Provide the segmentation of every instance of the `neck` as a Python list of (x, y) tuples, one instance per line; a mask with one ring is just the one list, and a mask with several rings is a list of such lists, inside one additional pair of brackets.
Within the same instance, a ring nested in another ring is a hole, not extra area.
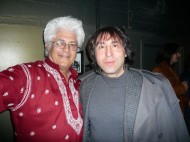
[(66, 81), (68, 81), (70, 74), (69, 75), (69, 70), (60, 69), (61, 72), (64, 77), (65, 77)]

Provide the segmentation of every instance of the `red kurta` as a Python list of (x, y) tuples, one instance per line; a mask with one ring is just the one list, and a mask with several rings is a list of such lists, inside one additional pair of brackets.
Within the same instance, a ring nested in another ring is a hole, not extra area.
[(7, 70), (0, 72), (0, 112), (1, 112), (10, 108), (11, 112), (12, 118), (15, 131), (15, 135), (16, 141), (23, 142), (78, 142), (82, 141), (83, 120), (82, 119), (81, 106), (79, 102), (79, 83), (80, 82), (76, 81), (77, 76), (77, 72), (72, 68), (70, 68), (70, 76), (68, 82), (66, 81), (64, 77), (59, 70), (59, 66), (50, 61), (47, 57), (44, 61), (39, 61), (32, 63), (23, 64), (8, 68)]

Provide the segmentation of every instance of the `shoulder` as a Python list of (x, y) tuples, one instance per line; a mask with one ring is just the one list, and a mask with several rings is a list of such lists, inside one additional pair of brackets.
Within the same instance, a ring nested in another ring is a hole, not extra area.
[(147, 83), (148, 82), (152, 84), (160, 87), (161, 88), (167, 88), (165, 87), (170, 86), (170, 82), (169, 81), (166, 77), (161, 74), (156, 72), (152, 72), (147, 70), (139, 69), (132, 69), (132, 70), (137, 72), (143, 76), (143, 83)]
[(8, 72), (17, 73), (21, 73), (21, 75), (24, 71), (25, 73), (25, 70), (28, 70), (34, 67), (35, 66), (40, 66), (40, 65), (42, 66), (43, 65), (41, 61), (41, 64), (40, 64), (39, 60), (38, 62), (31, 62), (25, 63), (17, 64), (13, 66), (11, 66), (1, 72)]
[(30, 68), (31, 67), (37, 67), (35, 66), (39, 67), (43, 66), (44, 62), (42, 61), (34, 61), (36, 62), (31, 62), (20, 64), (26, 66)]
[(89, 81), (97, 77), (97, 74), (93, 71), (95, 70), (91, 70), (87, 72), (81, 75), (80, 75), (78, 79), (83, 82)]
[(147, 78), (148, 79), (154, 79), (163, 78), (164, 79), (165, 78), (162, 74), (155, 72), (150, 71), (141, 69), (137, 69), (131, 68), (129, 69), (140, 74), (144, 76), (143, 77)]
[(143, 75), (143, 77), (147, 79), (152, 82), (157, 81), (167, 81), (168, 79), (164, 76), (161, 74), (157, 72), (152, 72), (147, 70), (139, 69), (131, 69), (133, 70), (137, 72), (138, 72)]
[[(148, 81), (149, 82), (158, 89), (159, 87), (159, 89), (162, 93), (166, 100), (170, 108), (173, 108), (176, 104), (178, 101), (178, 100), (172, 87), (168, 79), (164, 76), (162, 74), (140, 69), (142, 70), (138, 70), (138, 72), (142, 73), (144, 79), (143, 83), (147, 82)], [(147, 81), (145, 81), (146, 79)], [(156, 95), (156, 92), (155, 93)]]
[(40, 69), (44, 67), (44, 62), (42, 61), (37, 61), (33, 62), (30, 62), (21, 64), (19, 65), (25, 68), (28, 68), (30, 70), (35, 70), (33, 71)]
[[(166, 77), (159, 73), (153, 72), (147, 70), (137, 69), (131, 69), (133, 70), (141, 74), (142, 74), (143, 78), (143, 86), (147, 86), (147, 85), (144, 84), (148, 84), (148, 86), (149, 87), (145, 89), (147, 90), (149, 88), (150, 91), (150, 88), (154, 90), (153, 93), (155, 95), (145, 95), (148, 96), (160, 96), (161, 93), (163, 97), (164, 96), (165, 99), (168, 105), (171, 110), (175, 110), (173, 108), (175, 107), (178, 102), (178, 99), (169, 81)], [(151, 85), (152, 87), (149, 86)]]
[(26, 73), (26, 77), (27, 76), (39, 75), (42, 70), (43, 70), (44, 73), (44, 68), (43, 61), (37, 61), (35, 62), (31, 62), (19, 64), (20, 67), (23, 71), (25, 75)]

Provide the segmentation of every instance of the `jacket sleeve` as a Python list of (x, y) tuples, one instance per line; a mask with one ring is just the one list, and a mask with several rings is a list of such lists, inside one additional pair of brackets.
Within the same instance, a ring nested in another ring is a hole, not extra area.
[(176, 95), (173, 88), (170, 83), (168, 79), (162, 75), (157, 73), (152, 73), (145, 71), (143, 71), (145, 77), (157, 87), (159, 91), (163, 96), (157, 107), (156, 112), (157, 119), (156, 119), (158, 130), (160, 130), (160, 131), (163, 136), (160, 135), (161, 139), (162, 139), (165, 141), (170, 140), (174, 137), (173, 141), (182, 142), (189, 142), (190, 140), (187, 128), (183, 117), (182, 112), (179, 105), (179, 100)]
[[(174, 106), (173, 107), (173, 112), (172, 110), (173, 117), (176, 122), (175, 121), (177, 133), (179, 141), (184, 142), (190, 142), (190, 140), (188, 132), (184, 119), (179, 103), (178, 103)], [(168, 83), (168, 93), (171, 92), (171, 95), (175, 96), (175, 92), (173, 91), (171, 90), (173, 90), (172, 86)]]
[[(173, 88), (168, 80), (163, 76), (161, 76), (157, 75), (157, 79), (158, 78), (160, 82), (158, 83), (157, 81), (157, 84), (161, 89), (164, 96), (166, 100), (167, 106), (168, 104), (171, 113), (171, 117), (169, 120), (168, 118), (168, 122), (173, 120), (173, 124), (177, 135), (176, 138), (178, 142), (189, 142), (190, 140), (190, 139), (186, 125), (184, 119), (179, 103), (178, 99), (177, 98)], [(165, 122), (167, 118), (164, 117), (166, 116), (163, 116), (165, 119), (161, 122), (158, 123), (159, 126), (159, 123), (164, 123), (164, 120)], [(169, 131), (169, 125), (168, 128), (167, 127), (166, 132)], [(160, 119), (162, 120), (161, 116), (160, 115), (158, 120)], [(163, 105), (162, 106), (163, 108)]]

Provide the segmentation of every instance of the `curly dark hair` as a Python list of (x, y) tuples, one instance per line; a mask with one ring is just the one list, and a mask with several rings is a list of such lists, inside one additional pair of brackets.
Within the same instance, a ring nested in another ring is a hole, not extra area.
[(172, 55), (178, 52), (179, 52), (180, 46), (179, 44), (173, 43), (166, 43), (163, 47), (163, 48), (158, 51), (160, 52), (158, 52), (156, 57), (155, 60), (157, 64), (158, 64), (164, 61), (168, 63), (169, 64), (170, 64), (170, 60)]
[(86, 50), (87, 56), (89, 60), (91, 65), (95, 70), (95, 72), (99, 74), (101, 73), (101, 69), (97, 63), (97, 61), (95, 55), (95, 50), (96, 46), (97, 38), (101, 38), (100, 39), (104, 37), (104, 35), (110, 35), (110, 38), (115, 38), (121, 40), (123, 48), (125, 48), (125, 51), (127, 55), (127, 57), (125, 57), (125, 61), (124, 68), (128, 67), (132, 65), (133, 65), (134, 58), (134, 54), (135, 52), (131, 49), (131, 45), (130, 41), (127, 36), (125, 32), (121, 29), (117, 27), (104, 27), (102, 28), (101, 28), (92, 35), (89, 39), (87, 43)]

